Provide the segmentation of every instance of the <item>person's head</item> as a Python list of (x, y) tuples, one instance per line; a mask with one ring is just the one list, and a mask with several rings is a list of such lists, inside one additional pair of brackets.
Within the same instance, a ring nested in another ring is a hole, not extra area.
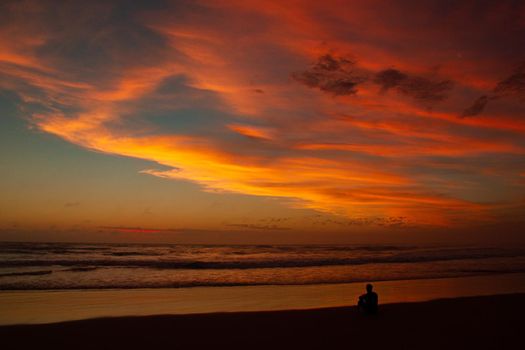
[(368, 293), (372, 292), (373, 288), (373, 285), (371, 284), (367, 284), (366, 286), (366, 290)]

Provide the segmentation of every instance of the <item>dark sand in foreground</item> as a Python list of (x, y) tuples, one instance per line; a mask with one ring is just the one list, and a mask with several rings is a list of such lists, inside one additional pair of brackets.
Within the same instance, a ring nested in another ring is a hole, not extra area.
[(180, 349), (210, 348), (217, 349), (342, 349), (517, 349), (524, 345), (525, 321), (525, 294), (514, 294), (483, 297), (474, 297), (438, 300), (429, 302), (383, 305), (379, 315), (374, 317), (359, 315), (354, 307), (307, 310), (158, 316), (106, 318), (39, 325), (0, 326), (0, 340), (3, 349), (23, 349), (30, 348), (49, 349)]

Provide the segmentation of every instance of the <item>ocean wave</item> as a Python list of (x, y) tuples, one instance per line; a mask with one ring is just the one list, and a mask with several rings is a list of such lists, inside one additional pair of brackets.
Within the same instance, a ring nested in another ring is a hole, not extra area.
[(98, 269), (98, 267), (87, 266), (85, 267), (75, 267), (63, 270), (61, 271), (74, 272), (86, 272), (93, 271)]
[(456, 278), (485, 275), (504, 274), (516, 274), (525, 273), (524, 267), (517, 269), (496, 269), (488, 271), (479, 270), (463, 271), (443, 271), (430, 274), (407, 276), (397, 276), (385, 278), (381, 277), (372, 279), (368, 277), (358, 277), (337, 279), (335, 280), (321, 278), (304, 281), (289, 280), (283, 281), (223, 281), (212, 280), (178, 281), (146, 282), (142, 281), (138, 282), (122, 282), (114, 281), (105, 284), (73, 283), (54, 282), (44, 283), (18, 282), (4, 283), (0, 282), (0, 290), (6, 291), (13, 290), (94, 290), (121, 289), (145, 289), (178, 288), (213, 287), (258, 286), (266, 286), (299, 285), (342, 284), (351, 283), (408, 280), (437, 279), (442, 278)]
[(100, 251), (104, 251), (113, 249), (113, 247), (107, 245), (93, 246), (77, 243), (72, 244), (68, 243), (36, 243), (14, 242), (0, 242), (0, 254), (47, 254), (51, 253), (58, 254), (75, 254), (90, 253)]
[(472, 259), (505, 258), (525, 257), (525, 251), (504, 251), (482, 250), (463, 251), (453, 250), (444, 250), (442, 251), (424, 251), (416, 253), (404, 253), (359, 257), (311, 257), (296, 258), (292, 255), (284, 258), (231, 260), (202, 260), (168, 259), (91, 259), (87, 260), (77, 259), (16, 259), (0, 261), (0, 267), (60, 266), (83, 267), (89, 266), (94, 267), (140, 267), (160, 269), (194, 269), (198, 270), (209, 269), (243, 269), (276, 268), (311, 267), (354, 265), (401, 263), (414, 263)]
[(54, 272), (51, 270), (44, 270), (42, 271), (36, 271), (22, 272), (18, 272), (6, 273), (0, 274), (0, 278), (2, 277), (6, 277), (25, 276), (31, 276), (48, 275)]
[(118, 256), (159, 256), (163, 255), (163, 254), (151, 252), (141, 252), (128, 251), (124, 252), (111, 252), (105, 253), (105, 255)]

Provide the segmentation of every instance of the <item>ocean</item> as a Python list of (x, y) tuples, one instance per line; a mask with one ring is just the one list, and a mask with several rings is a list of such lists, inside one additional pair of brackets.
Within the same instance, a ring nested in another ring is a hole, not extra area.
[(8, 291), (23, 290), (126, 289), (280, 285), (311, 285), (352, 283), (356, 282), (431, 279), (525, 272), (525, 249), (467, 246), (458, 247), (440, 246), (372, 245), (212, 245), (142, 244), (22, 243), (0, 242), (0, 290)]

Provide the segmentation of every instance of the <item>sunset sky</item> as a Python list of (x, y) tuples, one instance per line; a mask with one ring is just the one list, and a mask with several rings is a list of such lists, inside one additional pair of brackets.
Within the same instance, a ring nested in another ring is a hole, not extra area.
[(369, 240), (403, 237), (407, 240), (486, 236), (496, 238), (525, 229), (525, 3), (519, 1), (102, 1), (1, 1), (0, 11), (0, 240), (238, 242), (305, 242)]

